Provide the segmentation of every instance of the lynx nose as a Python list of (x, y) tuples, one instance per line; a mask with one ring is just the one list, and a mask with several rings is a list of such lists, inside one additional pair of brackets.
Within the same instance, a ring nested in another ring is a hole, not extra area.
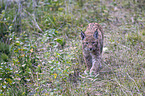
[(94, 48), (89, 48), (89, 51), (92, 51), (93, 49)]

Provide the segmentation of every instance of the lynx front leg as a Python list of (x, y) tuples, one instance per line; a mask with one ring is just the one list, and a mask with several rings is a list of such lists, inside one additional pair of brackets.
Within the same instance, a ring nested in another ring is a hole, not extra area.
[(84, 57), (84, 58), (86, 66), (86, 70), (83, 72), (86, 74), (89, 72), (92, 66), (92, 57), (89, 55), (85, 56)]
[(101, 58), (100, 57), (96, 57), (92, 56), (92, 66), (90, 70), (90, 74), (97, 75), (97, 71), (98, 73), (100, 71), (102, 67), (101, 62)]

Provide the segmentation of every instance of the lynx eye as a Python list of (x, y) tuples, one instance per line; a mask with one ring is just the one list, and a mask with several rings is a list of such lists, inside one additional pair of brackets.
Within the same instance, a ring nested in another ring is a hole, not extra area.
[(95, 42), (92, 42), (93, 45)]
[(88, 44), (88, 42), (85, 43)]

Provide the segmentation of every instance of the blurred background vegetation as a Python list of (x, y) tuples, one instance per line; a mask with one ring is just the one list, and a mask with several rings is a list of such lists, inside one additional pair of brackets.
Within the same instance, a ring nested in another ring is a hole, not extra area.
[[(133, 96), (145, 96), (145, 0), (0, 0), (0, 95), (17, 96), (35, 95), (64, 96), (86, 96), (102, 95)], [(92, 22), (98, 22), (103, 28), (105, 36), (105, 41), (103, 59), (103, 68), (97, 77), (90, 77), (82, 75), (85, 68), (83, 62), (81, 46), (80, 33), (81, 30), (85, 31), (86, 26)]]

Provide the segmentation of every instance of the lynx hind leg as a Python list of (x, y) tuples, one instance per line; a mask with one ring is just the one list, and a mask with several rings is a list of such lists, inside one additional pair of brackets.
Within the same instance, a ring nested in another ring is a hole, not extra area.
[(84, 73), (87, 74), (89, 73), (92, 66), (92, 59), (90, 55), (86, 56), (84, 56), (84, 58), (86, 66), (86, 71), (85, 69)]

